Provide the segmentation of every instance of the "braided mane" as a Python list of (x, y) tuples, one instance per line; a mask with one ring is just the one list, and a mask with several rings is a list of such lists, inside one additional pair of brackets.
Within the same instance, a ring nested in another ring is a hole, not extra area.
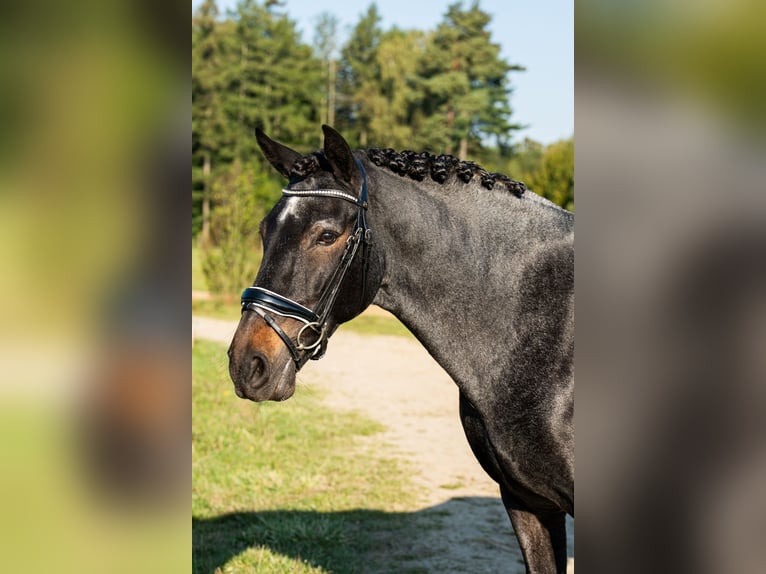
[(469, 161), (462, 161), (451, 155), (442, 154), (437, 156), (428, 152), (416, 152), (408, 150), (399, 152), (389, 148), (385, 149), (367, 149), (367, 155), (374, 164), (380, 167), (385, 167), (399, 175), (409, 177), (419, 182), (429, 176), (434, 181), (440, 184), (445, 183), (453, 172), (463, 183), (468, 183), (475, 176), (479, 178), (482, 186), (488, 189), (492, 189), (498, 184), (520, 198), (526, 189), (525, 183), (514, 180), (507, 176), (496, 172), (489, 172), (476, 163)]
[[(499, 185), (520, 198), (526, 190), (526, 184), (496, 172), (489, 172), (476, 163), (469, 161), (462, 161), (451, 155), (442, 154), (437, 156), (428, 152), (416, 152), (408, 150), (399, 152), (389, 148), (386, 149), (367, 149), (366, 153), (369, 159), (377, 166), (386, 168), (398, 175), (421, 181), (429, 177), (435, 182), (441, 184), (445, 183), (453, 173), (464, 183), (470, 182), (474, 176), (478, 177), (482, 186), (490, 190)], [(290, 178), (303, 179), (321, 169), (330, 171), (331, 167), (321, 152), (314, 152), (295, 161), (291, 169)]]

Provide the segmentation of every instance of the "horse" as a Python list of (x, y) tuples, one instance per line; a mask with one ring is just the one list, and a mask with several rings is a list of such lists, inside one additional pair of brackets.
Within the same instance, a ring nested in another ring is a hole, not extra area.
[(574, 215), (529, 190), (523, 183), (448, 155), (386, 149), (351, 150), (343, 135), (323, 124), (324, 148), (305, 156), (256, 130), (256, 139), (267, 161), (288, 180), (281, 197), (259, 226), (265, 254), (254, 282), (242, 295), (242, 315), (228, 352), (230, 373), (238, 397), (258, 401), (283, 401), (294, 395), (296, 374), (308, 361), (321, 358), (334, 331), (373, 303), (393, 313), (415, 336), (459, 387), (459, 415), (471, 450), (486, 473), (497, 483), (529, 573), (562, 573), (567, 570), (565, 514), (574, 515), (573, 361), (574, 347)]

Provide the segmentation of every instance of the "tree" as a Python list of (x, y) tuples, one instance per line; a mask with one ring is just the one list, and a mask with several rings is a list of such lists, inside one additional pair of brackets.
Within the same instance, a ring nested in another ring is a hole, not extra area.
[(513, 146), (511, 158), (501, 170), (513, 178), (525, 181), (541, 168), (545, 146), (541, 143), (527, 137), (520, 143)]
[(335, 122), (337, 67), (337, 38), (338, 18), (327, 12), (320, 14), (316, 27), (314, 43), (318, 56), (323, 63), (323, 79), (325, 87), (323, 91), (323, 98), (321, 112), (321, 123), (333, 126)]
[(223, 100), (226, 84), (225, 70), (228, 56), (224, 39), (217, 21), (218, 9), (214, 0), (205, 0), (192, 18), (192, 162), (193, 198), (201, 203), (201, 235), (203, 244), (209, 240), (209, 226), (211, 198), (211, 183), (213, 179), (213, 172), (222, 151), (230, 140), (230, 127), (224, 112)]
[(500, 46), (492, 41), (488, 25), (492, 17), (480, 9), (475, 0), (469, 9), (463, 11), (461, 3), (450, 5), (442, 23), (438, 27), (422, 61), (423, 88), (426, 94), (424, 102), (425, 127), (431, 138), (430, 147), (453, 153), (456, 148), (461, 159), (467, 159), (470, 145), (480, 149), (484, 140), (493, 139), (498, 146), (507, 146), (511, 131), (522, 127), (509, 122), (511, 111), (509, 101), (508, 72), (524, 70), (521, 66), (508, 64), (500, 56)]
[(201, 251), (203, 272), (209, 289), (215, 294), (230, 298), (239, 294), (243, 286), (251, 284), (255, 277), (259, 265), (260, 251), (259, 222), (265, 214), (265, 206), (275, 201), (274, 192), (275, 187), (269, 178), (254, 165), (235, 159), (213, 186), (215, 205), (211, 213), (211, 243), (202, 245)]
[(426, 46), (426, 35), (419, 30), (405, 31), (394, 28), (383, 35), (376, 54), (377, 65), (380, 72), (377, 97), (370, 99), (373, 107), (374, 115), (370, 123), (371, 141), (378, 145), (402, 149), (417, 147), (419, 130), (422, 124), (422, 116), (419, 111), (423, 99), (417, 84), (417, 71)]
[(253, 0), (242, 0), (238, 6), (235, 18), (238, 62), (229, 92), (231, 93), (230, 112), (239, 131), (239, 157), (251, 158), (257, 155), (253, 134), (254, 126), (261, 126), (267, 133), (294, 147), (314, 148), (319, 139), (316, 128), (321, 107), (322, 75), (320, 64), (314, 57), (311, 48), (301, 42), (294, 22), (285, 15), (271, 11), (277, 4), (272, 2), (268, 9)]
[(354, 29), (347, 43), (342, 49), (339, 76), (339, 90), (340, 96), (338, 115), (339, 127), (351, 141), (356, 141), (360, 147), (367, 147), (372, 123), (380, 93), (380, 70), (377, 57), (378, 48), (383, 33), (379, 25), (381, 19), (375, 4), (371, 4)]
[(549, 145), (544, 150), (539, 167), (530, 174), (526, 179), (528, 187), (566, 209), (574, 210), (574, 142), (572, 137)]

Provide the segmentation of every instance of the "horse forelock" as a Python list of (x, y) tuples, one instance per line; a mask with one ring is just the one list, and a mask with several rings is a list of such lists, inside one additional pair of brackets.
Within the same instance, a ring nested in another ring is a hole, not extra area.
[(321, 170), (327, 171), (331, 171), (331, 166), (321, 151), (316, 151), (305, 156), (298, 158), (291, 167), (290, 176), (291, 181), (304, 179), (316, 173)]

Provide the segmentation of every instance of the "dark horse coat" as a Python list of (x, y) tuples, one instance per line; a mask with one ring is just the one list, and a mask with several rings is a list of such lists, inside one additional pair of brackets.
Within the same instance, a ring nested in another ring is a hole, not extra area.
[[(573, 489), (574, 216), (531, 192), (520, 183), (449, 156), (387, 150), (351, 150), (339, 134), (325, 125), (325, 149), (305, 157), (257, 132), (258, 141), (269, 162), (290, 181), (284, 195), (261, 224), (265, 256), (255, 282), (261, 298), (245, 308), (229, 351), (231, 375), (239, 396), (257, 400), (284, 400), (294, 393), (295, 373), (319, 346), (306, 350), (303, 325), (314, 320), (296, 317), (322, 303), (331, 283), (337, 288), (331, 307), (308, 331), (324, 343), (336, 327), (374, 303), (392, 312), (407, 326), (460, 388), (460, 417), (471, 448), (484, 470), (498, 483), (529, 572), (550, 573), (566, 571), (565, 513), (574, 514)], [(347, 257), (362, 215), (372, 234), (368, 252)], [(350, 261), (345, 275), (335, 284), (340, 261)], [(276, 304), (263, 301), (274, 294), (281, 298)], [(357, 200), (365, 187), (369, 202)]]

